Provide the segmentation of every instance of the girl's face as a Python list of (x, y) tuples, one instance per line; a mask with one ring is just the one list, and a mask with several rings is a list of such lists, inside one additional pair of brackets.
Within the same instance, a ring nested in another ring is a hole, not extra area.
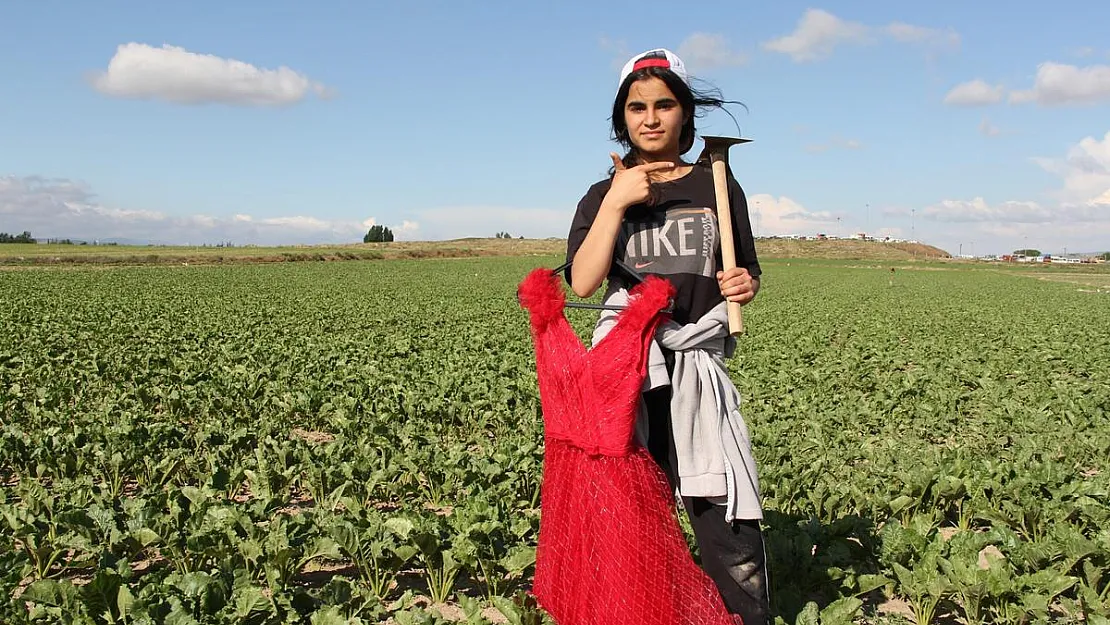
[(680, 104), (674, 94), (660, 78), (650, 77), (634, 82), (630, 88), (624, 110), (624, 116), (630, 140), (640, 151), (643, 155), (659, 159), (678, 159), (681, 131), (686, 117)]

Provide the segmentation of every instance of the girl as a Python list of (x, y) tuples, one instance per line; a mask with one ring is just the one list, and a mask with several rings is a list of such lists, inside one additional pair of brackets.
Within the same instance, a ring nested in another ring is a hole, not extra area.
[[(567, 260), (574, 260), (564, 276), (577, 296), (588, 299), (607, 280), (606, 301), (633, 286), (614, 258), (637, 271), (666, 277), (676, 289), (672, 322), (688, 328), (712, 327), (726, 300), (748, 304), (759, 292), (761, 271), (756, 255), (744, 192), (733, 178), (728, 181), (738, 268), (725, 272), (722, 268), (712, 173), (708, 162), (689, 163), (682, 157), (693, 147), (697, 107), (722, 107), (724, 100), (693, 90), (682, 60), (667, 49), (655, 49), (635, 56), (623, 66), (612, 112), (612, 135), (627, 151), (623, 158), (612, 152), (611, 176), (592, 185), (579, 202), (568, 236)], [(733, 417), (705, 418), (705, 397), (689, 401), (686, 393), (653, 375), (646, 381), (642, 404), (648, 449), (678, 490), (694, 531), (704, 569), (716, 584), (728, 610), (748, 625), (768, 624), (769, 601), (757, 482), (745, 428), (736, 410)], [(657, 346), (664, 362), (655, 368), (669, 378), (683, 355), (664, 345)], [(721, 436), (721, 418), (739, 420), (736, 437)], [(749, 473), (724, 475), (738, 464)], [(681, 391), (687, 399), (675, 402)], [(743, 456), (748, 462), (730, 462)]]

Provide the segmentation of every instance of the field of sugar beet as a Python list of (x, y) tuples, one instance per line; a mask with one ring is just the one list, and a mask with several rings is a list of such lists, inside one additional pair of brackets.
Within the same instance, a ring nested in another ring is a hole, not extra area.
[[(543, 464), (542, 425), (526, 316), (515, 300), (515, 286), (533, 266), (559, 264), (558, 256), (525, 256), (146, 266), (35, 267), (0, 271), (0, 589), (0, 621), (7, 623), (491, 623), (540, 623), (545, 617), (527, 596), (541, 514), (537, 502)], [(1110, 294), (1094, 285), (959, 263), (878, 263), (774, 258), (764, 262), (764, 289), (745, 311), (746, 332), (730, 365), (761, 467), (774, 613), (783, 623), (1110, 623)], [(568, 316), (586, 338), (596, 311), (568, 310)]]

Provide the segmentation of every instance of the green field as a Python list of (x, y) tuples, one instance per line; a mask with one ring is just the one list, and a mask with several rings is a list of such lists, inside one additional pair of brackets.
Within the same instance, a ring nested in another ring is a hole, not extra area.
[(127, 266), (268, 263), (303, 261), (368, 260), (408, 258), (472, 257), (498, 255), (520, 256), (557, 253), (565, 248), (565, 242), (557, 239), (526, 239), (469, 238), (444, 241), (401, 241), (385, 243), (357, 243), (334, 245), (242, 246), (96, 245), (62, 244), (0, 244), (0, 267), (16, 268), (20, 267)]
[[(534, 265), (559, 263), (555, 256), (0, 271), (0, 514), (0, 585), (11, 600), (0, 605), (0, 623), (350, 623), (539, 622), (524, 597), (532, 567), (542, 463), (541, 424), (527, 319), (515, 300), (515, 286)], [(786, 623), (1110, 622), (1110, 294), (1022, 272), (938, 263), (898, 269), (850, 262), (766, 260), (764, 289), (745, 313), (746, 330), (731, 366), (760, 465), (775, 613)], [(570, 310), (568, 314), (585, 339), (596, 311)]]

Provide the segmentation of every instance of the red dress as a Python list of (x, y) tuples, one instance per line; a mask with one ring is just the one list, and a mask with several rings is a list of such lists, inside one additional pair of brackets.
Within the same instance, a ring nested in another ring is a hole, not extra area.
[(533, 590), (539, 604), (561, 625), (656, 625), (733, 624), (714, 584), (693, 560), (679, 526), (673, 494), (664, 473), (634, 435), (640, 391), (645, 374), (650, 343), (674, 289), (668, 281), (651, 275), (630, 291), (631, 301), (609, 333), (592, 349), (587, 349), (563, 315), (565, 299), (559, 276), (542, 267), (531, 272), (518, 286), (519, 301), (529, 312), (544, 425), (545, 446), (541, 492), (541, 514)]

